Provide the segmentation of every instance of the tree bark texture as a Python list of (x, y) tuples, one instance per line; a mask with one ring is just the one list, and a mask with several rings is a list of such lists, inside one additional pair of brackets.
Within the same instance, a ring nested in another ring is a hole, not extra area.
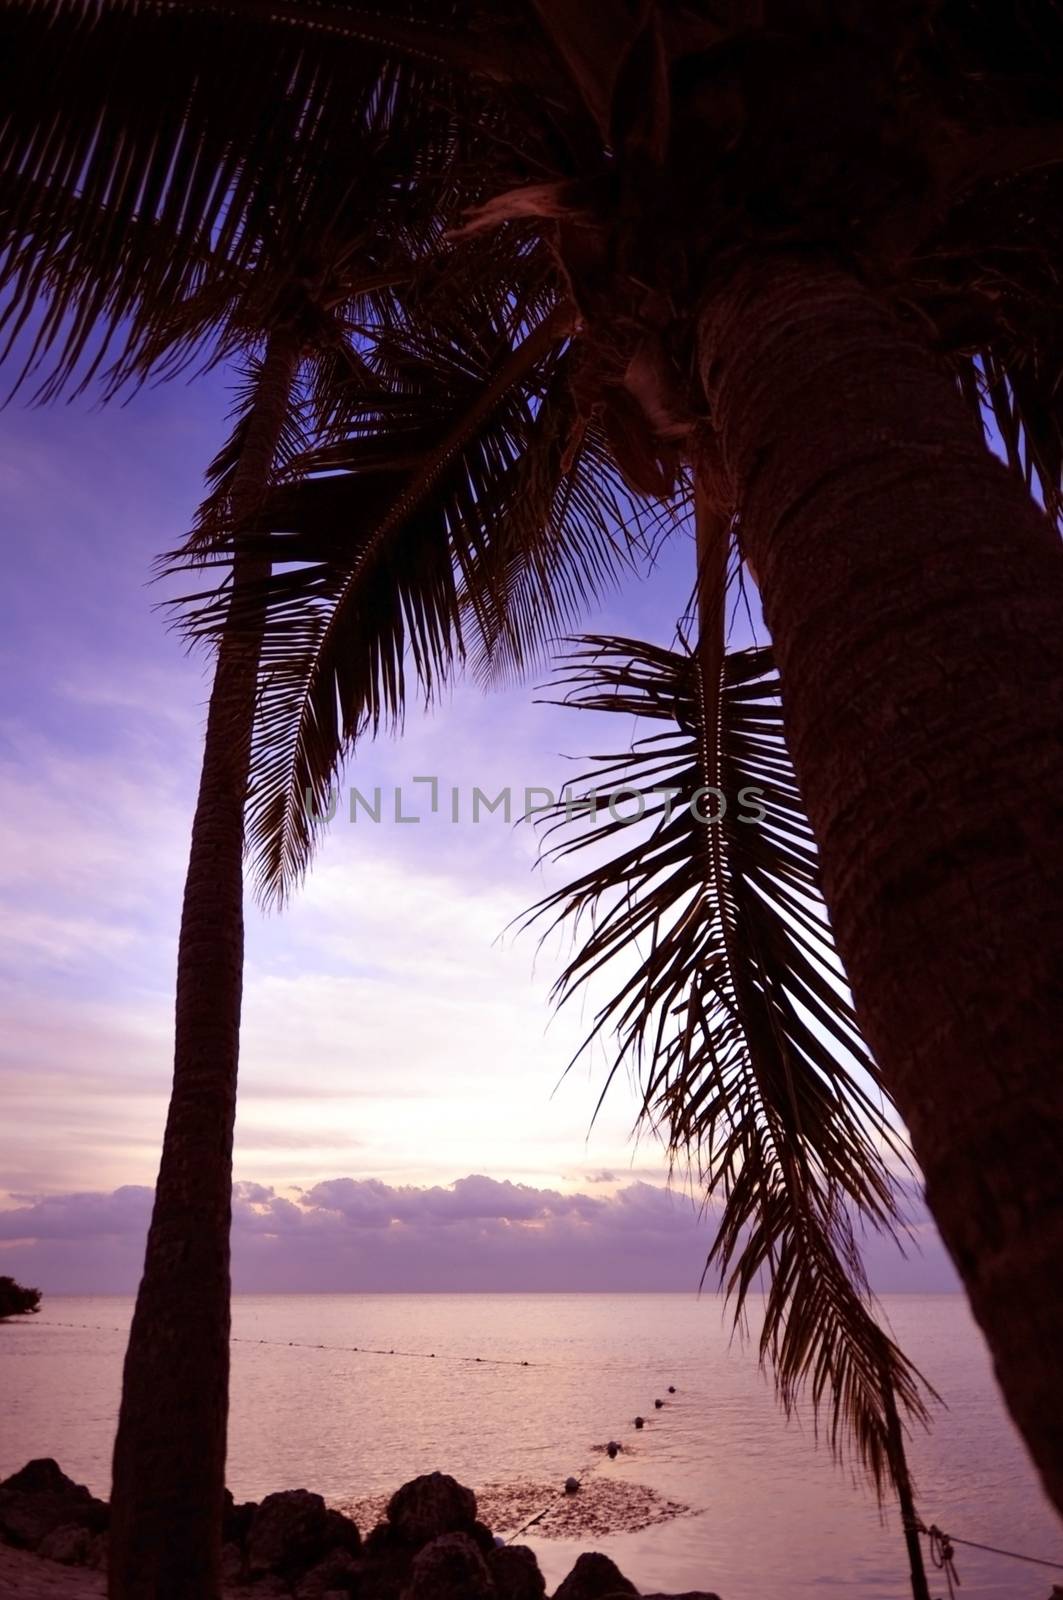
[(1063, 1510), (1063, 1074), (1063, 553), (1055, 530), (1014, 475), (990, 454), (949, 373), (922, 335), (857, 279), (835, 266), (782, 253), (747, 262), (707, 298), (698, 330), (698, 370), (739, 509), (742, 547), (756, 573), (781, 679), (790, 748), (821, 855), (823, 889), (862, 1027), (906, 1124), (926, 1181), (928, 1204), (962, 1277), (1009, 1408), (1056, 1504)]
[[(261, 638), (245, 622), (220, 644), (210, 701), (179, 935), (173, 1084), (143, 1272), (125, 1361), (120, 1416), (114, 1456), (108, 1593), (115, 1600), (214, 1600), (218, 1597), (229, 1379), (231, 1178), (242, 989), (244, 821)], [(235, 526), (252, 519), (267, 489), (300, 358), (295, 334), (283, 329), (270, 337), (230, 494)], [(234, 593), (269, 578), (266, 558), (236, 554), (233, 571)]]

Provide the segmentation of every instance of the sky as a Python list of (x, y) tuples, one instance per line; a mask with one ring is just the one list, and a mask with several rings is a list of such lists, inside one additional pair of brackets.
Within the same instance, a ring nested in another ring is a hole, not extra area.
[[(490, 694), (460, 683), (429, 716), (414, 707), (402, 737), (363, 745), (346, 774), (343, 801), (306, 884), (281, 914), (250, 908), (235, 1163), (234, 1282), (237, 1289), (698, 1289), (712, 1223), (652, 1138), (631, 1139), (637, 1103), (632, 1085), (617, 1079), (594, 1117), (608, 1062), (601, 1048), (565, 1072), (590, 1024), (591, 1006), (553, 1016), (548, 995), (565, 947), (511, 926), (559, 877), (538, 865), (534, 829), (470, 811), (472, 790), (562, 788), (586, 755), (616, 743), (594, 719), (541, 702), (546, 669), (531, 684)], [(98, 407), (89, 398), (43, 410), (12, 403), (0, 415), (0, 478), (5, 548), (0, 667), (0, 1270), (55, 1292), (129, 1292), (137, 1278), (170, 1085), (173, 977), (180, 898), (209, 679), (206, 660), (188, 653), (160, 615), (151, 562), (187, 529), (230, 405), (224, 372), (140, 392), (127, 406)], [(654, 565), (606, 600), (587, 626), (669, 641), (688, 600), (693, 560), (689, 533), (679, 529)], [(878, 1288), (951, 1290), (956, 1279), (915, 1197), (916, 1248), (905, 1260), (877, 1243), (868, 1256)], [(347, 816), (349, 787), (383, 794), (381, 822)], [(438, 777), (441, 806), (433, 818), (420, 776)]]

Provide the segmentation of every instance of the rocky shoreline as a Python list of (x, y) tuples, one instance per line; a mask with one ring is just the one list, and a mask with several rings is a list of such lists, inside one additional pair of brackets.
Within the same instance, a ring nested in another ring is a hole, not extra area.
[[(390, 1497), (380, 1519), (364, 1535), (354, 1519), (326, 1505), (322, 1496), (302, 1488), (274, 1493), (257, 1502), (238, 1504), (227, 1494), (224, 1530), (223, 1569), (226, 1595), (247, 1600), (546, 1600), (546, 1584), (532, 1549), (502, 1541), (479, 1517), (475, 1493), (438, 1471), (411, 1480)], [(109, 1508), (47, 1458), (33, 1461), (0, 1484), (0, 1575), (4, 1592), (31, 1600), (93, 1600), (104, 1593)], [(551, 1600), (625, 1600), (640, 1593), (607, 1556), (588, 1550), (556, 1589)], [(673, 1597), (658, 1595), (649, 1600), (718, 1600), (718, 1596), (700, 1590)]]

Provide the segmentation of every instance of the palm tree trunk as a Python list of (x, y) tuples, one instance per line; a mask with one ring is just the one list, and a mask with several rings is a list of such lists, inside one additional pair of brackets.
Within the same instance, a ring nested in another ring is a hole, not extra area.
[[(244, 817), (261, 638), (245, 622), (219, 648), (209, 710), (179, 935), (173, 1084), (145, 1262), (124, 1366), (122, 1400), (114, 1455), (109, 1581), (111, 1600), (214, 1600), (218, 1593), (228, 1403), (231, 1179), (242, 985)], [(284, 329), (272, 335), (261, 366), (231, 495), (234, 525), (245, 523), (256, 512), (268, 484), (300, 357), (295, 333)], [(234, 562), (233, 593), (269, 578), (268, 560), (245, 553)]]
[(887, 1421), (890, 1472), (897, 1493), (908, 1560), (913, 1600), (931, 1600), (922, 1551), (913, 1487), (908, 1468), (903, 1429), (898, 1411), (888, 1362), (884, 1360), (882, 1366), (882, 1387), (883, 1405)]
[(950, 375), (916, 331), (856, 279), (833, 267), (779, 253), (742, 266), (706, 303), (698, 331), (698, 366), (741, 514), (742, 545), (756, 571), (783, 687), (790, 748), (821, 854), (823, 888), (864, 1031), (906, 1123), (926, 1180), (928, 1202), (967, 1289), (1006, 1400), (1057, 1506), (1063, 1509), (1063, 1367), (1058, 1354), (1063, 1315), (1063, 1110), (1059, 1059), (1063, 998), (1063, 556), (1055, 531), (1015, 477), (988, 453)]

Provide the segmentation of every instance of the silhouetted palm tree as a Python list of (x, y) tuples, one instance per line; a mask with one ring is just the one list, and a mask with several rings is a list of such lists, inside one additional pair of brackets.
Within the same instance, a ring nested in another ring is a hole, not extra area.
[[(407, 657), (428, 692), (473, 637), (487, 670), (522, 661), (602, 573), (595, 477), (618, 467), (635, 495), (667, 500), (692, 463), (716, 545), (735, 508), (742, 554), (757, 574), (781, 683), (787, 738), (857, 1016), (928, 1181), (929, 1200), (993, 1352), (1005, 1396), (1058, 1503), (1063, 1503), (1055, 1276), (1061, 1220), (1053, 995), (1060, 989), (1059, 849), (1063, 554), (1030, 488), (1055, 512), (1060, 488), (1059, 131), (1054, 117), (1063, 65), (1062, 24), (1049, 0), (991, 8), (972, 0), (902, 6), (834, 0), (627, 4), (407, 5), (380, 18), (350, 7), (216, 0), (206, 19), (175, 0), (142, 6), (26, 3), (5, 18), (40, 60), (31, 89), (15, 81), (0, 157), (0, 200), (34, 264), (56, 248), (104, 283), (126, 235), (112, 227), (97, 251), (78, 216), (87, 196), (127, 219), (159, 285), (167, 280), (141, 221), (164, 222), (190, 256), (220, 235), (239, 257), (245, 219), (269, 211), (269, 163), (305, 138), (328, 163), (345, 160), (332, 82), (346, 70), (400, 70), (412, 94), (393, 182), (438, 219), (409, 252), (407, 280), (360, 328), (379, 387), (350, 405), (348, 443), (299, 458), (298, 480), (212, 546), (216, 560), (296, 561), (205, 612), (198, 625), (246, 653), (264, 625), (252, 832), (267, 888), (281, 893), (306, 863), (313, 834), (304, 795), (323, 795), (356, 734), (401, 710)], [(116, 77), (164, 37), (179, 40), (173, 90), (154, 106), (145, 70), (115, 98)], [(994, 414), (1014, 471), (993, 461), (978, 432), (980, 409)], [(119, 105), (117, 142), (97, 136), (101, 99)], [(221, 77), (237, 38), (245, 49), (237, 95)], [(81, 328), (112, 301), (96, 289), (78, 302)], [(16, 304), (33, 303), (34, 267), (16, 278)], [(274, 143), (270, 95), (282, 108), (285, 134)], [(51, 76), (56, 102), (42, 109), (34, 90)]]
[[(43, 365), (36, 395), (44, 400), (102, 374), (106, 391), (238, 357), (246, 368), (235, 430), (211, 468), (213, 490), (179, 559), (205, 565), (221, 541), (239, 538), (229, 577), (214, 599), (224, 622), (211, 698), (179, 941), (174, 1079), (145, 1264), (126, 1359), (114, 1468), (109, 1578), (114, 1595), (207, 1594), (217, 1591), (228, 1391), (230, 1196), (242, 980), (244, 823), (265, 602), (274, 546), (255, 537), (267, 491), (282, 468), (292, 495), (304, 470), (300, 447), (356, 417), (367, 451), (430, 453), (430, 468), (398, 495), (382, 572), (374, 570), (351, 667), (369, 684), (380, 661), (393, 710), (400, 707), (405, 607), (430, 638), (426, 665), (478, 585), (474, 545), (447, 540), (445, 522), (475, 479), (478, 449), (516, 452), (536, 399), (523, 381), (557, 338), (557, 318), (481, 392), (481, 378), (514, 327), (536, 310), (536, 273), (512, 258), (500, 274), (527, 280), (500, 327), (471, 282), (443, 352), (386, 351), (379, 336), (367, 361), (361, 326), (385, 327), (401, 313), (393, 292), (410, 277), (411, 260), (437, 243), (463, 141), (446, 106), (428, 103), (428, 89), (357, 55), (337, 69), (326, 47), (304, 70), (298, 116), (281, 94), (282, 148), (257, 152), (258, 120), (273, 109), (277, 73), (299, 80), (288, 32), (264, 93), (235, 117), (218, 84), (203, 93), (204, 34), (165, 26), (126, 36), (116, 68), (114, 25), (128, 22), (120, 8), (73, 29), (78, 51), (62, 51), (73, 92), (64, 100), (78, 181), (74, 189), (26, 160), (7, 172), (9, 322), (16, 334), (42, 301), (46, 307), (22, 382)], [(556, 485), (571, 501), (565, 525), (588, 536), (588, 551), (570, 563), (570, 579), (582, 588), (601, 580), (620, 544), (606, 529), (609, 497), (591, 499), (586, 481), (587, 448), (551, 465)], [(204, 120), (233, 176), (223, 207), (201, 171), (181, 174), (180, 155), (193, 135), (181, 106), (201, 92)], [(167, 183), (145, 210), (152, 172), (125, 173), (126, 189), (117, 193), (105, 168), (117, 146), (135, 164), (138, 138)], [(83, 74), (101, 66), (108, 66), (102, 135), (76, 96)], [(376, 507), (396, 497), (395, 475), (381, 458)], [(342, 116), (323, 157), (321, 125), (338, 106)], [(172, 92), (157, 103), (143, 93), (156, 74)], [(451, 565), (455, 547), (468, 552), (465, 588)], [(272, 695), (285, 675), (267, 661), (265, 690)], [(458, 222), (469, 191), (463, 186), (450, 214)], [(494, 595), (483, 600), (494, 618), (503, 609)], [(326, 718), (317, 738), (335, 739)]]
[[(509, 12), (464, 30), (483, 61), (450, 60), (451, 71), (505, 84), (491, 201), (469, 199), (465, 236), (423, 263), (429, 298), (412, 285), (388, 341), (427, 341), (468, 284), (467, 245), (520, 241), (524, 261), (553, 260), (556, 336), (533, 421), (566, 454), (592, 430), (637, 495), (668, 498), (688, 466), (716, 517), (704, 523), (710, 547), (735, 510), (740, 548), (759, 584), (780, 679), (788, 746), (816, 845), (821, 881), (864, 1038), (911, 1135), (933, 1210), (994, 1355), (1003, 1393), (1055, 1499), (1063, 1504), (1063, 1450), (1053, 1423), (1060, 1377), (1049, 1351), (1059, 1308), (1046, 1288), (1059, 1250), (1059, 1175), (1049, 1153), (1061, 1131), (1053, 1045), (1060, 960), (1057, 849), (1063, 554), (1049, 516), (1059, 508), (1063, 325), (1053, 286), (1062, 261), (1060, 136), (1051, 110), (1063, 70), (1063, 36), (1054, 7), (817, 5), (649, 7), (638, 24), (625, 10), (543, 4), (520, 62), (507, 51)], [(319, 726), (338, 689), (337, 738), (276, 765), (256, 804), (268, 887), (281, 891), (305, 862), (309, 836), (273, 828), (330, 786), (344, 745), (366, 722), (365, 682), (328, 654), (341, 637), (358, 638), (360, 585), (390, 523), (361, 511), (367, 465), (355, 450), (343, 478), (306, 486), (272, 511), (274, 528), (300, 545), (316, 576), (277, 577), (270, 595), (276, 693), (263, 699), (262, 749), (292, 750), (293, 729)], [(460, 530), (492, 541), (502, 513), (520, 530), (520, 462), (509, 459), (464, 508)], [(478, 292), (505, 307), (525, 278), (498, 277), (487, 253), (479, 263)], [(349, 554), (315, 545), (327, 520), (353, 529)], [(487, 664), (512, 656), (505, 626), (487, 622)], [(985, 448), (986, 417), (1005, 439), (1011, 472)], [(449, 59), (425, 23), (425, 52)]]
[[(51, 169), (24, 162), (9, 177), (9, 320), (15, 334), (42, 299), (46, 305), (22, 380), (50, 358), (38, 395), (45, 399), (102, 372), (106, 393), (200, 365), (240, 359), (246, 367), (233, 435), (210, 469), (213, 488), (184, 554), (194, 560), (226, 529), (250, 529), (275, 475), (313, 435), (327, 434), (332, 415), (368, 375), (356, 350), (357, 321), (388, 288), (416, 226), (409, 193), (394, 183), (395, 112), (403, 97), (402, 75), (349, 59), (344, 70), (293, 59), (287, 36), (254, 106), (233, 109), (217, 78), (194, 136), (230, 166), (230, 190), (217, 207), (218, 172), (187, 162), (180, 199), (176, 178), (193, 132), (182, 118), (182, 97), (196, 98), (210, 53), (202, 30), (148, 32), (116, 61), (105, 16), (74, 42), (109, 49), (103, 129), (76, 120), (83, 106), (65, 104), (73, 139), (88, 133), (73, 195)], [(225, 606), (240, 600), (242, 625), (220, 647), (212, 691), (179, 938), (174, 1079), (145, 1263), (127, 1354), (114, 1469), (109, 1581), (115, 1594), (211, 1593), (217, 1585), (228, 1388), (231, 1161), (242, 984), (244, 823), (261, 632), (260, 592), (269, 575), (269, 557), (242, 548), (223, 593)], [(121, 148), (132, 167), (143, 128), (151, 127), (144, 172), (123, 171), (124, 191), (103, 168)], [(423, 111), (418, 160), (432, 159), (432, 112)], [(305, 81), (299, 121), (288, 99), (301, 68)], [(328, 162), (318, 140), (337, 105)], [(252, 129), (251, 149), (232, 149), (233, 129)], [(77, 80), (85, 64), (68, 50), (67, 67)], [(154, 176), (156, 209), (144, 207)]]

